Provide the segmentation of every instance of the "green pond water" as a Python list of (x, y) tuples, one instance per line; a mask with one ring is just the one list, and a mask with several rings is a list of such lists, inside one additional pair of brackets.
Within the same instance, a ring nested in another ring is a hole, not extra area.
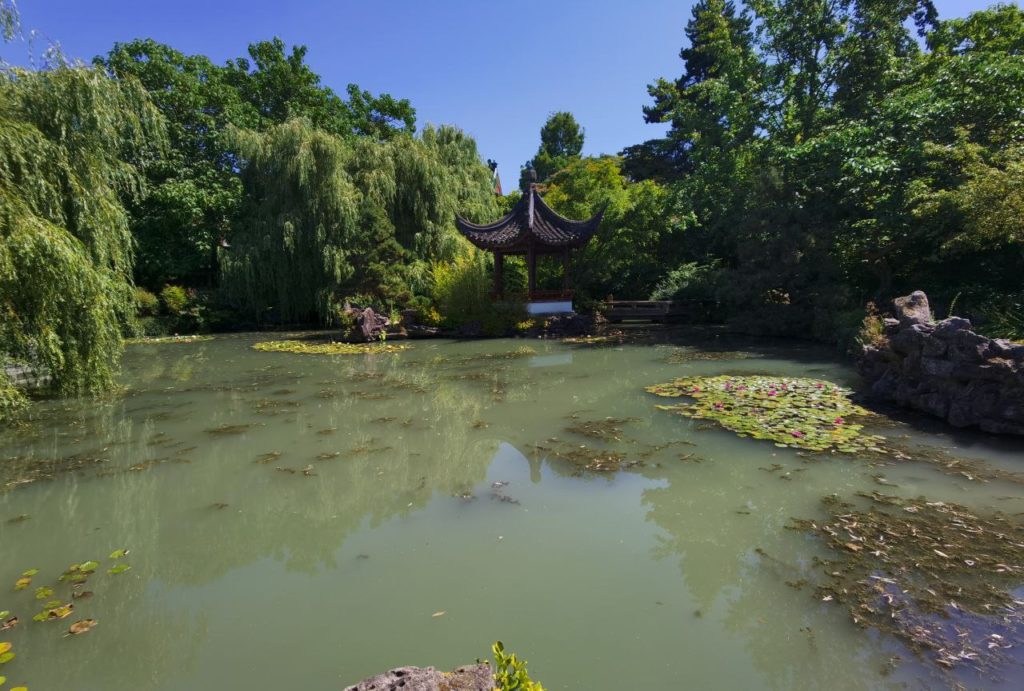
[[(4, 482), (59, 458), (67, 471), (0, 491), (0, 610), (11, 610), (22, 623), (0, 636), (18, 655), (0, 673), (32, 690), (336, 689), (400, 664), (449, 668), (488, 656), (494, 639), (528, 659), (531, 674), (549, 689), (841, 689), (977, 687), (1021, 688), (1024, 678), (1016, 651), (992, 676), (950, 676), (915, 657), (892, 638), (854, 625), (843, 608), (786, 583), (819, 578), (815, 558), (827, 555), (817, 538), (786, 528), (794, 517), (819, 518), (822, 496), (879, 490), (1013, 513), (1024, 511), (1021, 485), (998, 480), (979, 482), (912, 461), (877, 467), (849, 455), (818, 461), (655, 408), (662, 400), (643, 388), (682, 376), (742, 372), (814, 377), (851, 385), (855, 373), (823, 350), (740, 339), (690, 342), (685, 333), (609, 348), (541, 341), (415, 342), (408, 352), (361, 356), (325, 356), (254, 352), (255, 336), (224, 337), (201, 343), (130, 346), (124, 361), (124, 394), (108, 401), (40, 403), (28, 427), (0, 432)], [(1024, 444), (935, 427), (888, 422), (873, 432), (954, 452), (1005, 470), (1024, 471)], [(102, 562), (71, 618), (36, 624), (35, 586), (52, 584), (68, 565), (90, 559)], [(602, 472), (582, 470), (565, 455), (620, 452), (632, 467)], [(623, 419), (602, 439), (580, 433), (579, 425), (610, 417)], [(128, 547), (130, 571), (111, 576), (109, 553)], [(62, 637), (71, 621), (96, 618), (97, 628), (82, 636)], [(16, 593), (12, 584), (28, 568), (41, 569), (30, 588)], [(726, 352), (725, 359), (703, 359), (703, 353)]]

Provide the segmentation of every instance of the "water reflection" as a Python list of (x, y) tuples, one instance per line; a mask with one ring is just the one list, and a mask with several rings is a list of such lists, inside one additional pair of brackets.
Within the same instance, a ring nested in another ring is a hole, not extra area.
[[(80, 613), (101, 620), (98, 629), (66, 646), (49, 624), (18, 630), (19, 668), (37, 688), (334, 688), (389, 666), (408, 663), (454, 666), (485, 654), (490, 641), (502, 636), (531, 659), (531, 668), (550, 688), (667, 688), (684, 678), (701, 688), (888, 688), (920, 670), (889, 665), (894, 645), (851, 626), (839, 610), (815, 602), (808, 587), (817, 544), (786, 528), (792, 516), (815, 516), (820, 496), (874, 488), (870, 470), (853, 462), (807, 464), (795, 454), (733, 437), (655, 410), (642, 386), (682, 375), (745, 367), (799, 374), (808, 364), (766, 352), (758, 359), (666, 361), (667, 348), (649, 344), (570, 349), (555, 343), (493, 341), (462, 344), (430, 342), (398, 355), (325, 357), (251, 352), (246, 338), (132, 349), (127, 358), (125, 395), (100, 404), (43, 406), (33, 427), (0, 438), (0, 454), (9, 464), (85, 458), (98, 461), (0, 495), (0, 519), (27, 514), (31, 519), (0, 525), (5, 558), (0, 580), (33, 565), (55, 575), (70, 564), (128, 546), (133, 570), (115, 579), (101, 574)], [(585, 471), (566, 449), (581, 450), (580, 456), (617, 454), (635, 466), (620, 472)], [(908, 481), (906, 491), (961, 492), (945, 477)], [(821, 376), (847, 377), (847, 371), (825, 362)], [(259, 655), (268, 637), (281, 642), (274, 655)]]

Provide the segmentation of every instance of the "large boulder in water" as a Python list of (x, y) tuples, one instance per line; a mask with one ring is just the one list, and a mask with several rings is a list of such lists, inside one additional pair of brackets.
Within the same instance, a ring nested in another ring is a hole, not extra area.
[(493, 675), (489, 664), (485, 662), (457, 668), (451, 672), (441, 672), (432, 667), (423, 668), (413, 667), (400, 667), (367, 679), (355, 685), (346, 687), (345, 691), (492, 691), (494, 687)]
[(345, 313), (355, 317), (356, 324), (364, 338), (367, 342), (380, 340), (381, 333), (386, 331), (387, 328), (391, 323), (389, 318), (382, 314), (375, 312), (372, 307), (361, 308), (346, 304), (344, 309)]

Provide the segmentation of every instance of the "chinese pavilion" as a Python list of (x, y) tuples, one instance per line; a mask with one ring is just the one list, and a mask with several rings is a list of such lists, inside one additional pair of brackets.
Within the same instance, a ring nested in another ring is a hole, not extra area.
[[(490, 224), (476, 225), (456, 215), (456, 225), (461, 234), (477, 247), (495, 254), (494, 268), (495, 296), (503, 298), (503, 265), (505, 255), (525, 255), (528, 274), (528, 311), (532, 314), (572, 312), (572, 291), (569, 283), (571, 252), (583, 248), (597, 230), (603, 216), (604, 209), (587, 221), (574, 221), (561, 216), (547, 205), (539, 194), (535, 183), (531, 183), (529, 189), (508, 215)], [(546, 255), (561, 256), (563, 269), (562, 286), (560, 290), (538, 290), (536, 284), (536, 271), (537, 257)]]

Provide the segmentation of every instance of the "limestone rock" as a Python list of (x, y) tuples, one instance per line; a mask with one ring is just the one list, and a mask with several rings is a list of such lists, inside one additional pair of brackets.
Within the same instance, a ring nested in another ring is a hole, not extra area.
[(932, 324), (925, 294), (918, 291), (894, 301), (896, 318), (884, 319), (887, 343), (868, 345), (863, 348), (859, 369), (867, 384), (870, 397), (891, 402), (939, 417), (958, 427), (976, 427), (991, 433), (1024, 435), (1024, 346), (1004, 340), (990, 339), (973, 331), (970, 321), (955, 316)]
[(931, 313), (928, 299), (924, 291), (916, 291), (907, 296), (894, 299), (896, 315), (901, 325), (926, 324), (931, 322)]
[(345, 691), (492, 691), (494, 687), (492, 671), (487, 662), (457, 668), (451, 672), (441, 672), (432, 667), (423, 668), (413, 667), (400, 667), (367, 679), (355, 685), (346, 687)]

